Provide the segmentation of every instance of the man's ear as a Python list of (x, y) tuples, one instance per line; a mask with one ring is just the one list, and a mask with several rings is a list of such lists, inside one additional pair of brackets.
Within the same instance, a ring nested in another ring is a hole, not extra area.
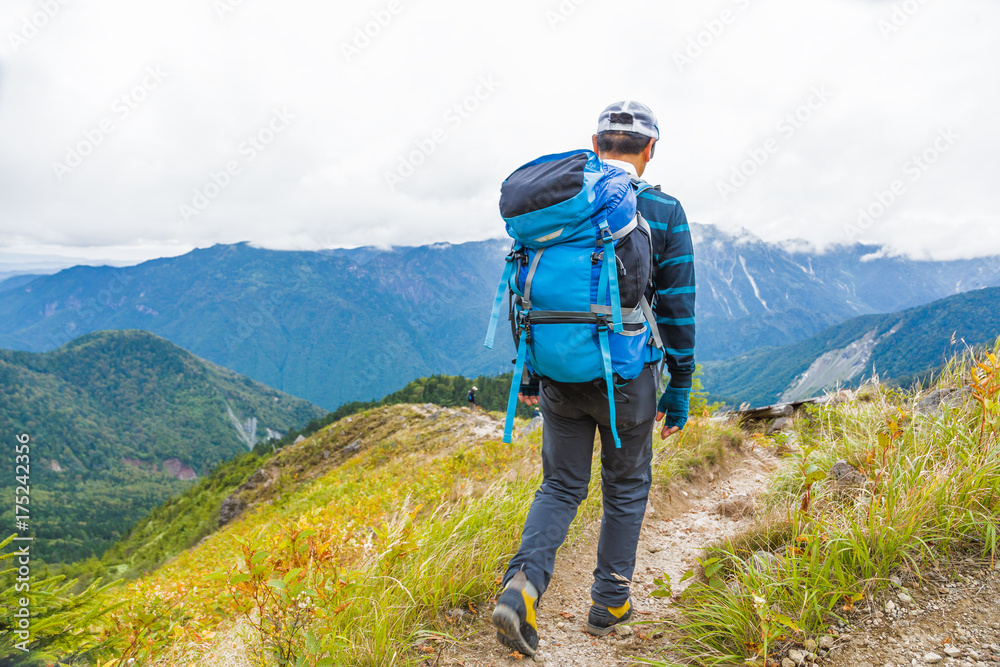
[(597, 134), (593, 134), (592, 137), (593, 152), (595, 153), (599, 153), (598, 148), (597, 138)]
[(651, 138), (644, 151), (643, 150), (643, 155), (644, 159), (648, 162), (652, 159), (655, 152), (655, 146), (656, 140)]

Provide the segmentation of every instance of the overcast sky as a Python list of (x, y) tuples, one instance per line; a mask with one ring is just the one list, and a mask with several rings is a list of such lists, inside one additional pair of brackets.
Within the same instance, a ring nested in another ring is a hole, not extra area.
[(626, 97), (648, 103), (660, 117), (661, 139), (645, 177), (681, 200), (691, 220), (728, 228), (744, 227), (767, 240), (804, 239), (818, 246), (862, 240), (883, 243), (908, 254), (944, 258), (1000, 253), (998, 176), (1000, 88), (1000, 4), (993, 0), (725, 0), (708, 2), (592, 0), (473, 2), (453, 0), (378, 0), (357, 2), (249, 0), (3, 0), (0, 51), (0, 267), (43, 256), (136, 261), (244, 239), (261, 246), (293, 249), (470, 241), (504, 235), (496, 204), (501, 181), (517, 166), (544, 153), (588, 147), (601, 108)]

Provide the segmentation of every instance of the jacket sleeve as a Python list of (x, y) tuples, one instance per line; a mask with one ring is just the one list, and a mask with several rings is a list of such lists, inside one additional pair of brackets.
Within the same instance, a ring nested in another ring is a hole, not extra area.
[(655, 299), (653, 307), (658, 327), (663, 341), (666, 366), (670, 375), (669, 385), (678, 388), (690, 388), (695, 366), (694, 352), (695, 344), (695, 278), (693, 245), (686, 215), (680, 203), (675, 201), (666, 225), (660, 225), (660, 233), (653, 236), (662, 240), (659, 246), (654, 245), (654, 281)]

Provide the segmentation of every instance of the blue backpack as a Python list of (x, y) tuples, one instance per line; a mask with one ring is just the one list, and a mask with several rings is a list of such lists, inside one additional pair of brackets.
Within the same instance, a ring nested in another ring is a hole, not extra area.
[(662, 348), (652, 309), (644, 296), (652, 274), (651, 230), (636, 209), (637, 194), (650, 185), (632, 180), (626, 171), (603, 162), (593, 151), (583, 150), (541, 157), (513, 171), (501, 187), (500, 210), (508, 233), (514, 240), (494, 302), (485, 345), (492, 348), (504, 295), (510, 293), (509, 315), (518, 350), (508, 404), (503, 442), (510, 443), (518, 391), (526, 362), (538, 375), (562, 382), (577, 383), (603, 379), (607, 388), (612, 430), (617, 448), (621, 446), (615, 423), (614, 374), (625, 381), (636, 378), (642, 370), (650, 343)]

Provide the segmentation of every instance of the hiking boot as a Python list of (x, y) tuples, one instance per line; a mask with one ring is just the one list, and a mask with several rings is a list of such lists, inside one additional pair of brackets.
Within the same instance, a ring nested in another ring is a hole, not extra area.
[(523, 571), (518, 571), (507, 584), (499, 598), (492, 616), (492, 623), (497, 627), (497, 640), (505, 646), (527, 656), (534, 656), (538, 647), (538, 638), (536, 616), (536, 610), (539, 596), (536, 588), (527, 578)]
[(586, 626), (587, 632), (593, 635), (602, 636), (608, 635), (615, 625), (627, 622), (632, 616), (631, 598), (620, 607), (610, 608), (594, 602), (590, 609)]

